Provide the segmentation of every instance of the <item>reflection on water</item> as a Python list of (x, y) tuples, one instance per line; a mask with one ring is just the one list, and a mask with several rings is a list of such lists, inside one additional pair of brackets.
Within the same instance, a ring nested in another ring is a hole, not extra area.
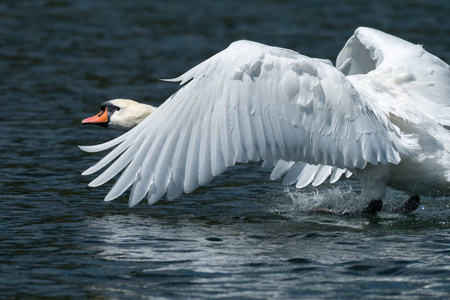
[[(390, 189), (383, 212), (373, 218), (343, 214), (356, 209), (360, 190), (359, 182), (348, 180), (336, 185), (298, 191), (268, 180), (269, 173), (256, 164), (236, 166), (206, 186), (173, 202), (162, 201), (153, 206), (141, 204), (131, 209), (127, 207), (127, 195), (108, 204), (102, 201), (110, 186), (93, 189), (87, 187), (88, 179), (79, 174), (98, 160), (99, 154), (84, 154), (76, 147), (108, 140), (120, 133), (80, 125), (80, 120), (91, 114), (106, 99), (124, 97), (158, 105), (179, 87), (156, 79), (175, 77), (238, 39), (248, 39), (294, 49), (304, 54), (333, 60), (347, 39), (358, 25), (372, 26), (418, 43), (445, 60), (450, 62), (450, 40), (448, 36), (450, 5), (448, 1), (357, 1), (332, 2), (328, 1), (257, 1), (242, 5), (242, 1), (154, 1), (134, 0), (123, 2), (50, 0), (46, 1), (8, 1), (0, 3), (0, 67), (4, 76), (0, 83), (0, 187), (2, 198), (1, 223), (0, 298), (196, 298), (226, 297), (231, 298), (447, 298), (450, 294), (450, 211), (448, 199), (423, 196), (420, 208), (409, 216), (392, 212), (408, 196)], [(311, 213), (315, 208), (335, 208), (334, 214)]]

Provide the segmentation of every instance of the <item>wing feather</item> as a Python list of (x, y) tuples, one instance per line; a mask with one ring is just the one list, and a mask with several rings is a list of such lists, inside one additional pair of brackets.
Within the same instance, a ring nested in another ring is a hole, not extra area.
[(333, 170), (333, 167), (331, 166), (320, 166), (319, 170), (316, 174), (316, 175), (311, 184), (313, 185), (311, 186), (318, 186), (322, 184), (331, 174)]
[(424, 50), (422, 46), (413, 44), (407, 41), (375, 29), (362, 27), (357, 29), (352, 37), (348, 41), (337, 57), (336, 65), (363, 94), (368, 93), (369, 97), (376, 98), (377, 110), (386, 114), (392, 113), (403, 119), (413, 123), (423, 123), (425, 117), (443, 125), (450, 125), (450, 76), (450, 68), (444, 61)]
[(284, 178), (282, 183), (285, 185), (290, 185), (298, 181), (299, 178), (303, 170), (307, 164), (302, 162), (297, 162), (292, 165), (286, 174)]
[(213, 160), (211, 152), (211, 130), (210, 132), (212, 114), (208, 114), (203, 120), (201, 127), (202, 128), (200, 138), (199, 136), (200, 142), (198, 152), (198, 156), (197, 158), (199, 162), (199, 185), (203, 185), (209, 182), (213, 178), (211, 166), (211, 161)]
[(187, 157), (185, 173), (184, 178), (184, 190), (187, 194), (193, 191), (198, 187), (199, 181), (199, 147), (201, 139), (201, 128), (200, 124), (196, 124), (192, 129), (193, 133), (189, 142), (188, 148), (186, 149), (187, 153)]

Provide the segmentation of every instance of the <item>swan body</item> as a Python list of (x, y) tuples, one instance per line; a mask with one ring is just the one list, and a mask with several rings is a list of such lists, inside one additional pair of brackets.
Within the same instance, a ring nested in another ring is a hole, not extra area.
[(332, 183), (353, 173), (362, 182), (364, 198), (368, 201), (383, 198), (387, 185), (415, 194), (450, 194), (450, 131), (444, 126), (450, 126), (450, 67), (440, 59), (427, 52), (421, 47), (375, 29), (358, 28), (339, 54), (336, 68), (327, 60), (310, 58), (289, 50), (247, 41), (234, 42), (226, 49), (171, 81), (180, 82), (181, 88), (143, 121), (118, 138), (100, 145), (80, 147), (86, 152), (98, 152), (117, 146), (95, 165), (85, 171), (83, 175), (92, 174), (112, 163), (104, 172), (91, 182), (89, 186), (99, 186), (123, 172), (105, 198), (106, 202), (115, 199), (132, 185), (129, 205), (134, 206), (147, 196), (150, 205), (166, 195), (168, 199), (175, 199), (184, 192), (189, 193), (235, 164), (263, 160), (265, 166), (274, 166), (271, 179), (283, 178), (283, 184), (294, 184), (300, 188), (310, 184), (319, 185), (329, 178)]

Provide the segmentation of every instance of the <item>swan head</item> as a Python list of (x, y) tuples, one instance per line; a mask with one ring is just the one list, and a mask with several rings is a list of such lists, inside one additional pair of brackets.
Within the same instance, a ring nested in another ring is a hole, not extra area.
[(89, 124), (123, 130), (128, 130), (134, 127), (140, 123), (156, 109), (155, 107), (137, 102), (133, 100), (125, 99), (114, 99), (102, 103), (100, 107), (101, 111), (96, 115), (82, 120), (82, 124)]

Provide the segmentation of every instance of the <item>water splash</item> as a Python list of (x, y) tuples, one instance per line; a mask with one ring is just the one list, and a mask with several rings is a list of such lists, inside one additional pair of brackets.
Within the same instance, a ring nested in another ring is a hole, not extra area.
[(286, 191), (291, 198), (297, 211), (304, 212), (314, 212), (336, 214), (351, 214), (360, 211), (365, 207), (366, 203), (358, 193), (354, 191), (350, 185), (346, 187), (335, 187), (318, 189), (316, 188), (310, 188), (299, 190), (291, 188), (287, 188)]
[[(368, 205), (368, 200), (363, 198), (359, 189), (355, 189), (350, 185), (341, 185), (343, 186), (332, 187), (325, 187), (315, 188), (313, 187), (299, 190), (291, 187), (286, 188), (286, 192), (291, 198), (294, 204), (296, 211), (303, 212), (313, 212), (335, 214), (355, 214), (360, 213)], [(390, 189), (388, 189), (385, 197), (383, 200), (383, 207), (382, 211), (387, 212), (398, 212), (399, 209), (408, 198), (408, 196), (401, 192)]]

